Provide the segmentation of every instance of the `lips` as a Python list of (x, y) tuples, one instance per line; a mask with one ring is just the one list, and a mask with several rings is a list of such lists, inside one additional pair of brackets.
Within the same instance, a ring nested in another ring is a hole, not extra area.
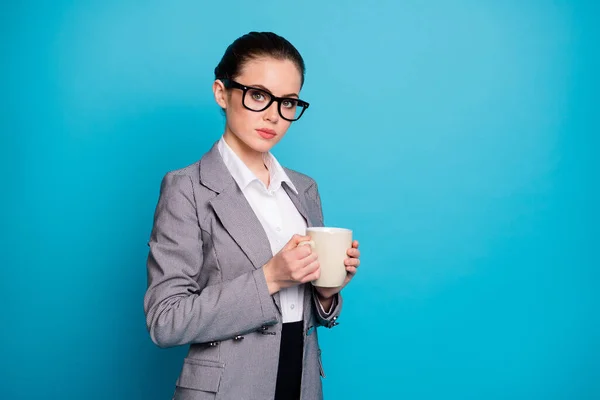
[(256, 130), (262, 138), (267, 139), (272, 139), (277, 135), (275, 131), (271, 129), (266, 128), (262, 128), (260, 129), (256, 129)]

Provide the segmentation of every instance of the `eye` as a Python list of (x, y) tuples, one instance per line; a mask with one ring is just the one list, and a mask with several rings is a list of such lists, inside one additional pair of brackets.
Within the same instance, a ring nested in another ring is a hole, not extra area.
[(250, 93), (251, 98), (256, 101), (265, 101), (266, 99), (266, 95), (262, 92), (258, 90), (251, 90)]
[(289, 109), (294, 108), (297, 106), (297, 101), (290, 99), (286, 99), (282, 101), (282, 106)]

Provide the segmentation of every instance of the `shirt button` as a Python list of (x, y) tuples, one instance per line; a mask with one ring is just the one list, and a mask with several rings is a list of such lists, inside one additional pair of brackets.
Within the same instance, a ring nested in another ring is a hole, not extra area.
[(276, 231), (279, 232), (281, 232), (281, 227), (276, 227)]
[(295, 307), (294, 303), (293, 305), (292, 303), (290, 306), (291, 309), (294, 309)]

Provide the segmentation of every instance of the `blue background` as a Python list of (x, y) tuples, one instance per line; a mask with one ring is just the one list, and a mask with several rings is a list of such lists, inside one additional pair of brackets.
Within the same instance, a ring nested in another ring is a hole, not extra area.
[(120, 1), (4, 2), (0, 9), (0, 112), (2, 185), (0, 399), (167, 399), (172, 393), (186, 348), (160, 350), (151, 343), (145, 327), (142, 303), (146, 282), (147, 243), (161, 178), (168, 171), (195, 162), (222, 133), (224, 120), (211, 94), (212, 72), (229, 42), (251, 30), (272, 30), (288, 38), (302, 52), (308, 67), (303, 96), (312, 107), (273, 152), (283, 164), (313, 176), (321, 187), (326, 223), (354, 229), (363, 251), (361, 272), (345, 291), (345, 308), (338, 327), (321, 332), (327, 399), (600, 399), (599, 189), (600, 171), (597, 156), (600, 131), (598, 112), (599, 31), (596, 25), (600, 9), (593, 1), (481, 1), (274, 2)]

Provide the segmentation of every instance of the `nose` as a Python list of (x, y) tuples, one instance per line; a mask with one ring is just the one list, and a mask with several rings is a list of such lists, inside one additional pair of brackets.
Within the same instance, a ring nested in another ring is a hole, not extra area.
[(264, 112), (264, 119), (274, 123), (278, 121), (279, 117), (278, 106), (278, 104), (275, 100)]

